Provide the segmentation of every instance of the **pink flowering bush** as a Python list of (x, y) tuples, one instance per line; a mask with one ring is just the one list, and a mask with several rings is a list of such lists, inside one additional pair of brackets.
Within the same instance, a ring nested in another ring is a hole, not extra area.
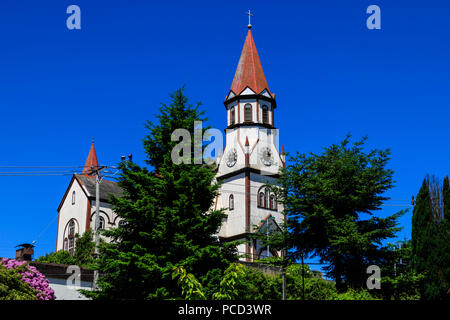
[(40, 300), (52, 300), (56, 299), (53, 289), (50, 289), (49, 282), (42, 273), (39, 272), (35, 267), (27, 265), (23, 268), (18, 268), (27, 262), (22, 261), (18, 261), (14, 259), (2, 258), (1, 260), (1, 264), (8, 269), (18, 269), (18, 274), (22, 275), (22, 281), (30, 285), (36, 292), (36, 297)]

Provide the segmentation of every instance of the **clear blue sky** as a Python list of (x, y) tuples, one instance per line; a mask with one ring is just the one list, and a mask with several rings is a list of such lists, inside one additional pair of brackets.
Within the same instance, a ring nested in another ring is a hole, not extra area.
[[(443, 177), (450, 172), (450, 131), (448, 127), (450, 100), (450, 25), (448, 21), (450, 4), (447, 0), (397, 1), (182, 1), (59, 1), (1, 0), (0, 5), (0, 138), (0, 166), (83, 166), (93, 136), (101, 164), (116, 165), (122, 155), (133, 153), (135, 161), (142, 164), (144, 159), (141, 141), (146, 133), (144, 121), (152, 118), (161, 102), (167, 102), (169, 93), (185, 84), (187, 94), (193, 102), (201, 101), (208, 114), (212, 126), (221, 129), (225, 127), (224, 99), (230, 88), (247, 30), (247, 9), (254, 11), (252, 31), (270, 89), (276, 93), (278, 106), (275, 120), (286, 152), (320, 151), (321, 147), (341, 141), (348, 132), (359, 138), (367, 133), (369, 148), (392, 148), (392, 159), (389, 165), (395, 172), (396, 187), (387, 194), (394, 199), (388, 203), (407, 205), (412, 195), (416, 195), (424, 176), (429, 173)], [(0, 257), (14, 257), (15, 245), (37, 239), (35, 258), (55, 249), (57, 208), (71, 177), (0, 177)], [(82, 15), (81, 30), (70, 31), (66, 27), (66, 8), (71, 4), (80, 5)], [(381, 7), (381, 30), (368, 30), (366, 8), (373, 3)], [(398, 239), (410, 238), (411, 212), (400, 220), (404, 228)], [(394, 213), (400, 207), (383, 207), (382, 216)]]

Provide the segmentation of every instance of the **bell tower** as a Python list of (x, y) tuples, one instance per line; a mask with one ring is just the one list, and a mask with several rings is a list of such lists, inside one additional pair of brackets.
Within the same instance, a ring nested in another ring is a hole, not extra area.
[[(275, 126), (274, 114), (277, 107), (275, 96), (269, 89), (251, 31), (252, 27), (249, 20), (248, 30), (231, 88), (224, 101), (227, 118), (226, 135), (226, 142), (223, 154), (218, 161), (218, 171), (216, 177), (222, 184), (220, 195), (216, 200), (215, 209), (224, 208), (227, 216), (218, 235), (224, 240), (247, 240), (250, 233), (277, 229), (284, 221), (281, 204), (278, 204), (275, 194), (265, 184), (275, 184), (279, 175), (280, 168), (284, 166), (284, 152), (278, 151), (278, 131)], [(267, 248), (262, 248), (257, 241), (240, 245), (237, 251), (248, 261), (281, 254)]]

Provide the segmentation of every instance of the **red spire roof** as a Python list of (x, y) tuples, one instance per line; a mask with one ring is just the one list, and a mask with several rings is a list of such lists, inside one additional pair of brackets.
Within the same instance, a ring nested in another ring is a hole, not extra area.
[(250, 28), (249, 29), (244, 45), (238, 65), (233, 81), (231, 89), (237, 95), (241, 93), (247, 86), (259, 95), (265, 88), (270, 92), (257, 51)]
[(96, 170), (98, 166), (98, 162), (94, 144), (94, 141), (92, 141), (92, 145), (91, 146), (90, 151), (83, 169), (82, 175), (86, 175), (86, 176), (92, 173), (92, 168), (93, 166)]

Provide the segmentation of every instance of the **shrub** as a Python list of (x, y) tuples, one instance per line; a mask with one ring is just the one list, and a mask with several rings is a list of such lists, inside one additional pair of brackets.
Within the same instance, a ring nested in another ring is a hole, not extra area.
[[(15, 269), (9, 269), (1, 264), (0, 265), (0, 300), (38, 300), (35, 294), (35, 290), (22, 280), (22, 276), (17, 273)], [(22, 269), (25, 270), (25, 268)]]
[(331, 300), (379, 300), (371, 295), (368, 291), (364, 290), (357, 290), (349, 288), (346, 292), (333, 295), (330, 299)]
[(55, 252), (49, 253), (36, 259), (36, 262), (49, 263), (61, 264), (72, 265), (76, 265), (76, 261), (69, 251), (64, 250), (60, 250)]
[[(29, 285), (33, 290), (37, 299), (42, 300), (52, 300), (56, 299), (53, 289), (50, 289), (49, 282), (42, 273), (39, 272), (35, 267), (27, 265), (26, 262), (16, 260), (12, 259), (3, 258), (1, 261), (1, 266), (9, 270), (8, 275), (13, 274), (9, 272), (14, 271), (16, 274), (21, 276), (21, 279), (24, 283)], [(28, 291), (24, 291), (26, 292), (25, 297), (26, 299)], [(11, 278), (5, 278), (6, 280), (11, 279)], [(14, 277), (12, 278), (14, 281)]]

